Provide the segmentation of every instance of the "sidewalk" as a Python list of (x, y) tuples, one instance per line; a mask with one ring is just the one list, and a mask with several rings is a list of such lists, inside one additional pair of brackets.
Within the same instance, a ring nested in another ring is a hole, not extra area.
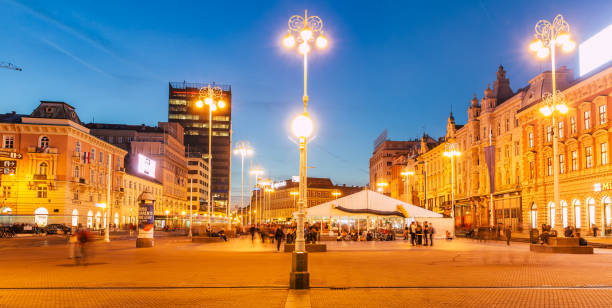
[[(587, 239), (588, 245), (598, 248), (612, 249), (612, 237), (610, 236), (601, 237), (583, 236), (586, 241)], [(521, 232), (513, 232), (511, 240), (513, 242), (518, 242), (529, 243), (529, 233)], [(503, 231), (501, 237), (498, 239), (488, 239), (494, 241), (506, 241)], [(457, 234), (457, 237), (465, 238), (465, 234)], [(478, 238), (473, 238), (474, 240), (478, 240)]]

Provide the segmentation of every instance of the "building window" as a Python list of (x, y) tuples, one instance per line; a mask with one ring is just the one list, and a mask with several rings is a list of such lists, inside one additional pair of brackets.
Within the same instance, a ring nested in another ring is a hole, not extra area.
[(607, 143), (602, 143), (600, 144), (601, 154), (601, 165), (606, 165), (607, 163), (608, 158), (607, 155)]
[(498, 136), (501, 135), (501, 124), (499, 123), (497, 123), (497, 134)]
[(572, 166), (572, 171), (574, 171), (578, 170), (578, 160), (577, 151), (575, 150), (571, 152)]
[(553, 131), (552, 126), (547, 126), (546, 130), (547, 132), (547, 138), (546, 136), (547, 142), (551, 142), (552, 140), (552, 133)]
[(90, 173), (90, 182), (91, 184), (95, 183), (95, 179), (96, 179), (95, 175), (95, 171), (93, 170), (91, 170)]
[(535, 169), (534, 162), (532, 161), (529, 163), (530, 167), (529, 169), (530, 179), (534, 179), (535, 175)]
[(534, 139), (533, 132), (529, 132), (528, 137), (528, 144), (530, 148), (533, 148), (534, 146)]
[(553, 171), (552, 161), (552, 157), (548, 157), (547, 160), (547, 175), (550, 176), (552, 175)]
[(592, 147), (590, 146), (586, 147), (585, 148), (585, 167), (587, 168), (591, 168), (592, 166)]
[(505, 127), (506, 131), (508, 131), (510, 130), (510, 119), (506, 119), (505, 123), (506, 129)]
[(91, 161), (95, 162), (95, 149), (92, 148), (90, 153), (90, 157)]
[(11, 196), (11, 186), (3, 186), (2, 189), (2, 194), (3, 198), (10, 198)]
[(558, 124), (558, 137), (560, 138), (564, 138), (564, 121), (561, 120)]
[(606, 114), (606, 105), (603, 105), (599, 106), (599, 124), (603, 124), (606, 123), (607, 119)]
[(79, 141), (77, 140), (76, 142), (75, 151), (80, 154), (81, 150), (81, 146)]
[(560, 154), (559, 156), (560, 172), (561, 174), (565, 173), (565, 169), (564, 154)]
[(566, 228), (568, 225), (568, 206), (566, 201), (563, 200), (559, 203), (561, 203), (562, 213), (562, 220), (563, 228)]
[(102, 163), (103, 163), (104, 157), (104, 155), (102, 151), (100, 151), (99, 156), (99, 162)]
[(549, 215), (550, 223), (549, 223), (553, 229), (555, 226), (555, 219), (556, 215), (555, 204), (552, 202), (550, 202), (549, 205)]
[(531, 212), (531, 227), (535, 229), (537, 228), (537, 207), (535, 203), (532, 203)]
[(584, 114), (584, 129), (586, 130), (590, 129), (590, 111), (585, 111)]
[(575, 228), (581, 228), (581, 204), (579, 200), (574, 200), (573, 204), (574, 206), (574, 216)]
[(14, 136), (4, 136), (3, 148), (10, 149), (14, 148)]
[(75, 166), (73, 172), (74, 174), (73, 175), (75, 178), (79, 178), (80, 176), (80, 170), (79, 166)]
[(37, 188), (37, 198), (47, 198), (47, 186), (41, 185), (40, 184)]
[(42, 136), (40, 139), (39, 143), (39, 147), (43, 149), (49, 147), (49, 138), (46, 136)]
[(73, 199), (75, 200), (79, 200), (79, 193), (78, 189), (74, 191), (74, 194)]
[(42, 162), (39, 166), (38, 171), (38, 175), (46, 175), (47, 173), (47, 168), (48, 166), (46, 162)]
[(577, 117), (574, 116), (570, 117), (570, 124), (571, 132), (572, 134), (576, 134), (577, 130), (576, 122), (576, 118)]

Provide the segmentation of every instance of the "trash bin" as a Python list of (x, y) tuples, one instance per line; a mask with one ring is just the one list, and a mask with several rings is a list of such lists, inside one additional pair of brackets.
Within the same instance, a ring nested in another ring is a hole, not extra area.
[(537, 229), (531, 229), (530, 232), (530, 242), (533, 244), (537, 244), (539, 240), (539, 230)]

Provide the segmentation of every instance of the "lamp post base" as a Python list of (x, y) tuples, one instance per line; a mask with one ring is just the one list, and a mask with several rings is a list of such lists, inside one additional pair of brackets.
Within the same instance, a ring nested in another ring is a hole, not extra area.
[(309, 289), (309, 278), (310, 276), (308, 270), (308, 252), (292, 252), (292, 270), (290, 273), (290, 289)]
[(137, 238), (136, 245), (137, 248), (146, 248), (153, 247), (154, 245), (153, 238)]

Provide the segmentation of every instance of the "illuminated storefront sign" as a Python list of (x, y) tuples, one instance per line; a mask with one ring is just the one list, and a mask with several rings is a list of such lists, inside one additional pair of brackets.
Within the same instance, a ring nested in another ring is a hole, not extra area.
[(156, 162), (145, 156), (141, 154), (138, 154), (138, 167), (137, 171), (142, 174), (146, 175), (150, 177), (155, 177), (155, 174)]
[(579, 57), (580, 75), (582, 76), (607, 63), (612, 61), (612, 25), (610, 25), (579, 45)]
[(284, 187), (288, 184), (287, 183), (286, 181), (282, 181), (280, 182), (275, 182), (272, 184), (272, 188), (275, 189), (282, 188), (280, 187)]
[(594, 186), (594, 191), (597, 192), (609, 190), (612, 190), (612, 182), (607, 182), (603, 183), (595, 183)]

